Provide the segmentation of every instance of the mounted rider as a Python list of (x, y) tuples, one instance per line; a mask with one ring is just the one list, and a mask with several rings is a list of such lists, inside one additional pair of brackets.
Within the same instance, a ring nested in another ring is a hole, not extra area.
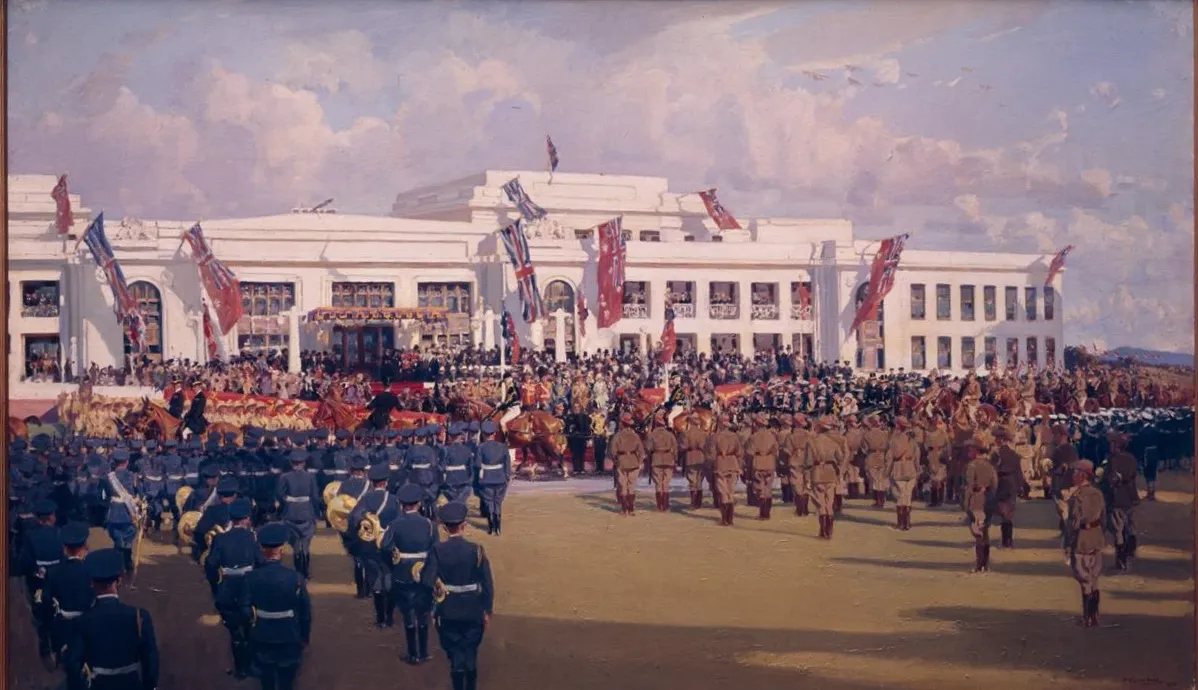
[(204, 416), (206, 407), (205, 385), (202, 380), (196, 380), (193, 384), (195, 394), (183, 420), (183, 438), (186, 439), (193, 435), (202, 436), (207, 429), (208, 423)]
[(960, 394), (961, 404), (965, 406), (970, 421), (976, 428), (977, 422), (977, 412), (980, 405), (982, 394), (981, 385), (977, 378), (975, 370), (971, 369), (962, 385)]
[(934, 369), (929, 373), (930, 385), (920, 398), (916, 406), (916, 412), (921, 412), (930, 417), (934, 415), (936, 408), (936, 402), (942, 392), (941, 379), (938, 370)]
[(667, 413), (666, 424), (666, 429), (673, 429), (674, 420), (689, 408), (689, 403), (687, 391), (683, 386), (681, 382), (681, 378), (677, 376), (671, 376), (671, 393), (669, 398), (663, 405), (663, 410)]
[(510, 372), (505, 372), (502, 383), (502, 401), (497, 409), (501, 414), (499, 421), (500, 428), (506, 434), (508, 424), (522, 413), (522, 392), (519, 382)]

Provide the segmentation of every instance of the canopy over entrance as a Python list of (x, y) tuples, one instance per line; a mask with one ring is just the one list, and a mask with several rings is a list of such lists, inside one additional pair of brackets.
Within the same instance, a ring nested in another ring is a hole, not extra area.
[(408, 322), (416, 321), (427, 324), (439, 324), (447, 322), (447, 314), (445, 309), (433, 308), (375, 307), (319, 307), (308, 313), (305, 319), (311, 323), (333, 323), (340, 326), (351, 326), (391, 324), (398, 325)]

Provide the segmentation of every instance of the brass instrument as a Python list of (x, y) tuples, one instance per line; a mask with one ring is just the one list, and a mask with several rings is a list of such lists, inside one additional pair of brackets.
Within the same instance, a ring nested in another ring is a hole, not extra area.
[(437, 499), (435, 503), (436, 507), (439, 508), (445, 505), (449, 502), (448, 498), (444, 494), (440, 494)]
[(341, 481), (331, 481), (325, 488), (322, 493), (322, 498), (325, 505), (329, 506), (337, 495), (341, 485)]
[(193, 492), (193, 488), (185, 485), (178, 489), (175, 495), (175, 506), (178, 511), (182, 512), (187, 501)]
[(437, 578), (432, 589), (432, 595), (433, 601), (437, 604), (441, 603), (448, 597), (448, 591), (440, 578)]
[(349, 517), (357, 503), (357, 498), (346, 494), (336, 495), (328, 504), (327, 509), (327, 517), (329, 522), (335, 530), (341, 533), (346, 533), (349, 528)]
[(228, 527), (221, 525), (217, 525), (206, 533), (205, 538), (205, 545), (206, 549), (210, 549), (216, 535), (225, 533), (228, 531)]
[(358, 532), (358, 538), (364, 542), (373, 543), (380, 548), (385, 529), (376, 513), (371, 512), (365, 514), (359, 525)]
[[(414, 582), (419, 582), (425, 566), (425, 561), (422, 560), (415, 563), (411, 569), (411, 575)], [(398, 558), (398, 549), (396, 552), (396, 558)]]
[(180, 516), (179, 523), (177, 527), (177, 533), (181, 541), (186, 544), (191, 544), (194, 540), (194, 531), (202, 516), (201, 511), (187, 511)]

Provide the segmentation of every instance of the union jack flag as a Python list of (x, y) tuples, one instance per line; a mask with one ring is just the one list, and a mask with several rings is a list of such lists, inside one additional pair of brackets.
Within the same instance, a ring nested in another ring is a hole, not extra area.
[(599, 248), (598, 265), (598, 292), (599, 308), (597, 324), (600, 329), (609, 328), (622, 318), (622, 309), (627, 247), (622, 228), (622, 217), (618, 217), (596, 227)]
[(1046, 287), (1050, 286), (1058, 273), (1064, 267), (1067, 256), (1073, 249), (1073, 245), (1068, 245), (1057, 253), (1051, 261), (1046, 279), (1044, 284)]
[(909, 234), (904, 234), (884, 240), (875, 258), (871, 268), (870, 279), (865, 299), (860, 306), (850, 330), (854, 331), (875, 312), (877, 308), (892, 289), (900, 258)]
[(549, 167), (549, 176), (550, 184), (552, 181), (552, 176), (559, 164), (559, 160), (557, 150), (550, 136), (547, 134), (546, 139), (547, 152)]
[(53, 189), (51, 195), (56, 204), (56, 219), (55, 223), (57, 230), (61, 235), (67, 233), (74, 224), (74, 219), (71, 207), (68, 186), (67, 175), (63, 174), (59, 178), (57, 183)]
[(733, 230), (743, 229), (736, 220), (722, 205), (719, 201), (716, 195), (716, 188), (698, 192), (704, 203), (709, 215), (716, 224), (720, 231)]
[(146, 342), (144, 324), (137, 301), (130, 290), (123, 271), (105, 234), (103, 213), (101, 212), (89, 225), (81, 239), (88, 247), (96, 263), (105, 273), (114, 298), (114, 311), (120, 323), (129, 329), (129, 336), (138, 352), (143, 351)]
[(500, 235), (516, 275), (523, 312), (523, 317), (526, 323), (532, 323), (546, 316), (546, 310), (538, 288), (533, 264), (528, 243), (522, 225), (522, 221), (518, 220), (500, 231)]
[(227, 334), (239, 320), (243, 314), (239, 282), (234, 273), (222, 262), (215, 257), (203, 233), (200, 223), (196, 222), (183, 236), (190, 248), (199, 272), (201, 280), (213, 304), (222, 334)]
[(509, 200), (516, 206), (522, 217), (527, 223), (547, 216), (547, 212), (530, 199), (517, 178), (513, 178), (502, 187)]

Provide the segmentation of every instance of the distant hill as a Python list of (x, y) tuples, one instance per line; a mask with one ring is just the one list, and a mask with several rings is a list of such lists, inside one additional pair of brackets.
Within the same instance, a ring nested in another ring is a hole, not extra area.
[(1187, 367), (1192, 369), (1195, 365), (1195, 356), (1190, 354), (1158, 351), (1131, 347), (1119, 347), (1102, 356), (1099, 361), (1112, 362), (1122, 358), (1132, 358), (1146, 364)]

